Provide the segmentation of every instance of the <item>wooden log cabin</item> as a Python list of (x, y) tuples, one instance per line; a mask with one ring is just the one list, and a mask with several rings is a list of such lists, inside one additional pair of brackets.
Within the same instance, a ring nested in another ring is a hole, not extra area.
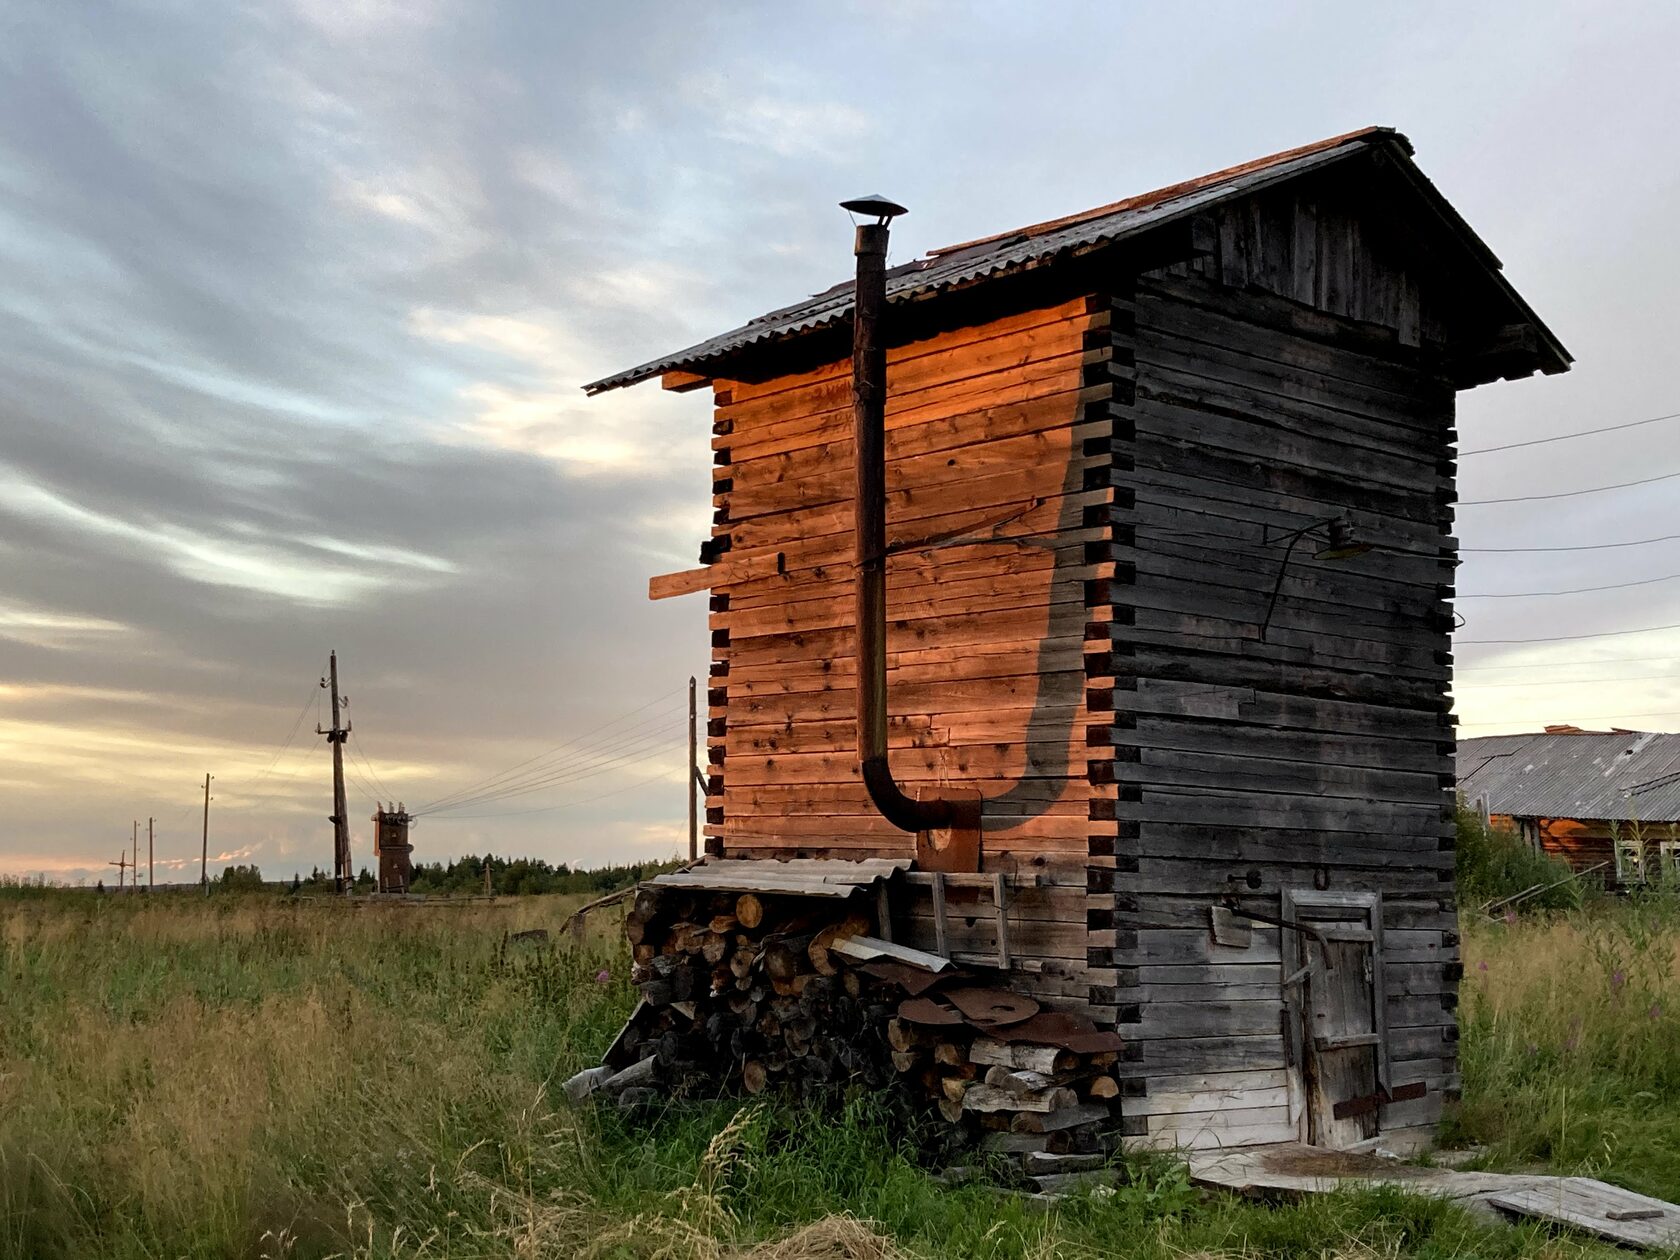
[[(1119, 1129), (1137, 1146), (1402, 1143), (1428, 1134), (1457, 1085), (1451, 668), (1455, 391), (1568, 367), (1570, 356), (1503, 276), (1499, 262), (1419, 170), (1403, 135), (1373, 127), (1067, 217), (936, 250), (885, 273), (886, 728), (891, 770), (910, 797), (980, 800), (978, 875), (905, 879), (890, 902), (896, 938), (973, 962), (999, 955), (996, 902), (1005, 902), (1008, 980), (1045, 1003), (1087, 1013), (1124, 1034)], [(880, 813), (860, 772), (854, 565), (853, 283), (845, 283), (696, 346), (592, 383), (591, 394), (647, 380), (712, 393), (714, 526), (696, 570), (653, 579), (653, 597), (708, 590), (713, 661), (708, 699), (707, 851), (732, 858), (905, 858), (919, 842)]]
[(1644, 884), (1680, 882), (1680, 734), (1621, 730), (1593, 731), (1562, 724), (1545, 727), (1544, 732), (1481, 737), (1460, 741), (1457, 762), (1459, 786), (1466, 801), (1479, 808), (1494, 825), (1520, 834), (1535, 850), (1565, 860), (1573, 870), (1612, 887), (1629, 888)]

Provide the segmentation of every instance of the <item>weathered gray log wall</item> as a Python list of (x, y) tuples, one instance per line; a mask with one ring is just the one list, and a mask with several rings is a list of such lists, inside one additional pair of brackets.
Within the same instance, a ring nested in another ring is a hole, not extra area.
[[(1114, 714), (1092, 736), (1109, 742), (1118, 797), (1112, 829), (1093, 823), (1090, 913), (1091, 966), (1115, 968), (1119, 1029), (1129, 1042), (1124, 1126), (1137, 1143), (1196, 1146), (1293, 1139), (1300, 1130), (1299, 1100), (1290, 1097), (1278, 928), (1256, 924), (1247, 949), (1214, 944), (1209, 909), (1222, 902), (1277, 917), (1283, 888), (1382, 893), (1392, 1085), (1426, 1081), (1426, 1096), (1382, 1108), (1383, 1132), (1434, 1123), (1455, 1080), (1457, 941), (1452, 879), (1452, 725), (1444, 695), (1450, 678), (1454, 391), (1431, 352), (1428, 304), (1369, 221), (1298, 195), (1225, 208), (1213, 256), (1145, 276), (1113, 304), (1113, 356), (1135, 379), (1131, 404), (1116, 410), (1112, 661)], [(1286, 548), (1276, 537), (1331, 516), (1346, 516), (1371, 553), (1339, 563), (1314, 560), (1315, 538), (1295, 548), (1265, 641), (1258, 635)]]

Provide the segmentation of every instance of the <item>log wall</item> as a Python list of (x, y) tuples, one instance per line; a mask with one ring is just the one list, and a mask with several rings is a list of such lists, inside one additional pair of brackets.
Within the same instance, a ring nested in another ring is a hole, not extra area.
[[(1279, 930), (1257, 925), (1246, 949), (1214, 944), (1209, 909), (1222, 901), (1276, 917), (1283, 888), (1382, 892), (1393, 1085), (1426, 1080), (1426, 1097), (1383, 1107), (1383, 1132), (1432, 1124), (1455, 1078), (1457, 942), (1452, 880), (1453, 727), (1444, 696), (1450, 673), (1454, 395), (1449, 381), (1428, 366), (1426, 302), (1397, 272), (1373, 234), (1349, 236), (1350, 215), (1299, 197), (1226, 208), (1213, 256), (1146, 275), (1113, 308), (1117, 358), (1135, 375), (1135, 393), (1115, 431), (1114, 715), (1106, 728), (1117, 787), (1113, 877), (1091, 895), (1092, 958), (1117, 968), (1120, 1030), (1129, 1040), (1123, 1126), (1144, 1145), (1235, 1145), (1305, 1136), (1284, 1040)], [(1313, 541), (1296, 548), (1266, 640), (1258, 634), (1285, 549), (1273, 537), (1343, 513), (1374, 552), (1339, 564), (1315, 561)]]
[[(1114, 498), (1110, 474), (1115, 382), (1109, 300), (1078, 297), (927, 338), (889, 352), (887, 413), (889, 734), (893, 769), (908, 792), (957, 785), (983, 793), (986, 865), (1018, 877), (1010, 911), (1011, 949), (1051, 1004), (1088, 1011), (1094, 985), (1103, 986), (1094, 1014), (1112, 1019), (1112, 975), (1090, 973), (1084, 919), (1090, 818), (1112, 815), (1115, 786), (1089, 781), (1087, 743), (1093, 706), (1107, 708), (1107, 682), (1090, 671), (1107, 658), (1108, 584), (1115, 572), (1105, 515)], [(742, 857), (897, 857), (913, 852), (913, 838), (887, 824), (870, 805), (856, 766), (850, 364), (846, 359), (765, 382), (716, 380), (713, 547), (724, 560), (712, 596), (713, 666), (709, 696), (707, 834), (712, 849)], [(953, 889), (950, 925), (954, 950), (995, 950), (988, 895)], [(931, 906), (910, 904), (899, 932), (932, 947)]]

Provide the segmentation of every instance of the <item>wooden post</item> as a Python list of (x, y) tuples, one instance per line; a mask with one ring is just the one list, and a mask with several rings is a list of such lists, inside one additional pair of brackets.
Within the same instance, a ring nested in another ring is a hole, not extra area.
[(351, 866), (348, 812), (343, 769), (343, 745), (349, 733), (349, 724), (340, 725), (341, 697), (339, 693), (336, 654), (334, 650), (329, 657), (329, 678), (322, 680), (322, 686), (330, 688), (332, 726), (324, 732), (318, 725), (317, 732), (326, 736), (333, 751), (333, 812), (329, 820), (334, 823), (334, 869), (335, 891), (346, 896), (353, 890), (354, 877)]
[(131, 843), (131, 856), (130, 867), (134, 872), (134, 882), (136, 889), (138, 886), (138, 849), (137, 845), (138, 831), (138, 823), (137, 819), (132, 822)]
[(148, 817), (148, 892), (155, 887), (155, 871), (154, 818)]
[(203, 826), (201, 836), (201, 882), (205, 895), (209, 896), (209, 885), (207, 875), (207, 851), (208, 817), (210, 798), (210, 788), (212, 777), (208, 772), (205, 777), (203, 816)]
[(699, 855), (698, 788), (699, 773), (697, 755), (698, 746), (697, 723), (697, 683), (695, 677), (691, 675), (688, 686), (688, 772), (687, 776), (688, 792), (689, 861), (696, 861)]

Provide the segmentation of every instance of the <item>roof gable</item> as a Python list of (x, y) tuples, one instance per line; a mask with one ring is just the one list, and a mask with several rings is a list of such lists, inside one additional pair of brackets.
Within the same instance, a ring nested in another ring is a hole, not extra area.
[[(1507, 350), (1499, 374), (1526, 374), (1537, 369), (1549, 372), (1566, 370), (1571, 357), (1500, 273), (1500, 261), (1413, 164), (1411, 143), (1391, 128), (1370, 127), (1275, 154), (1086, 211), (935, 250), (887, 272), (887, 301), (895, 305), (933, 298), (1008, 275), (1087, 255), (1188, 220), (1210, 209), (1357, 158), (1381, 154), (1388, 158), (1442, 229), (1455, 238), (1509, 306), (1512, 324), (1521, 332), (1515, 352)], [(740, 327), (690, 347), (583, 386), (592, 395), (673, 372), (693, 372), (850, 320), (852, 284), (849, 280), (813, 296), (759, 316)]]

